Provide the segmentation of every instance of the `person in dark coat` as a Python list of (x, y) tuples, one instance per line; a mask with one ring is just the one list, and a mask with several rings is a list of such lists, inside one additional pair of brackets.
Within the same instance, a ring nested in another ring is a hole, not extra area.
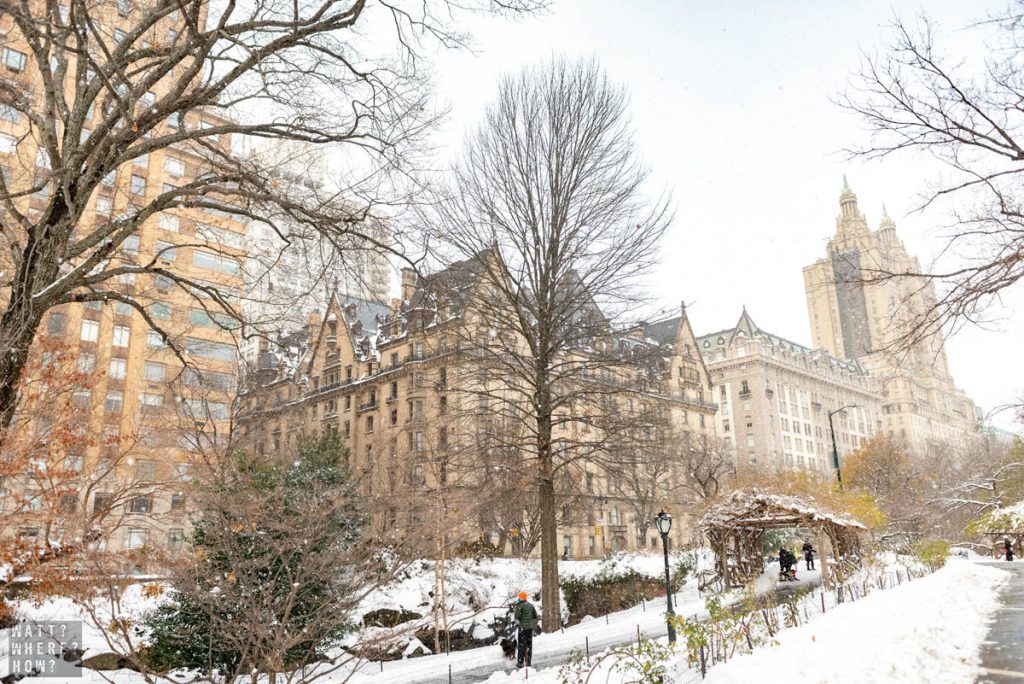
[(814, 551), (813, 547), (809, 541), (805, 541), (802, 547), (802, 549), (804, 556), (807, 570), (814, 570), (814, 559), (813, 557)]
[(779, 558), (780, 576), (787, 578), (789, 577), (789, 570), (795, 562), (795, 557), (789, 550), (783, 547), (780, 547), (779, 552)]
[(538, 613), (533, 604), (528, 601), (526, 592), (520, 592), (518, 596), (519, 600), (513, 608), (513, 616), (518, 629), (517, 660), (517, 668), (532, 666), (532, 643), (534, 632), (538, 625)]
[(1013, 561), (1013, 550), (1012, 545), (1009, 539), (1005, 539), (1004, 541), (1005, 561)]

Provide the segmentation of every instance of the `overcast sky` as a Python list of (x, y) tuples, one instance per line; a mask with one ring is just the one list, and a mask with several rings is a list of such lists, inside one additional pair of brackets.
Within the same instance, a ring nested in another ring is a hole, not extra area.
[[(663, 265), (651, 277), (662, 307), (674, 308), (684, 300), (697, 334), (734, 325), (744, 304), (759, 326), (803, 344), (811, 344), (801, 268), (824, 255), (825, 242), (833, 233), (844, 172), (872, 228), (876, 228), (884, 202), (909, 250), (927, 263), (941, 245), (936, 230), (944, 216), (910, 213), (934, 168), (908, 158), (869, 164), (847, 161), (838, 150), (867, 140), (859, 121), (830, 101), (848, 84), (864, 50), (876, 50), (887, 38), (887, 24), (895, 16), (914, 17), (924, 2), (786, 0), (770, 2), (554, 0), (550, 13), (523, 21), (481, 20), (472, 26), (476, 52), (440, 54), (436, 63), (439, 94), (451, 106), (451, 117), (440, 138), (453, 151), (468, 128), (478, 122), (500, 76), (557, 54), (597, 58), (613, 79), (627, 84), (640, 152), (653, 171), (653, 187), (672, 191), (677, 215), (665, 241)], [(1024, 293), (1016, 292), (993, 330), (966, 330), (947, 343), (953, 377), (987, 411), (1024, 390), (1019, 371), (1024, 329), (1017, 311), (1024, 310)], [(927, 9), (957, 48), (973, 44), (964, 28), (1005, 2), (928, 0)]]

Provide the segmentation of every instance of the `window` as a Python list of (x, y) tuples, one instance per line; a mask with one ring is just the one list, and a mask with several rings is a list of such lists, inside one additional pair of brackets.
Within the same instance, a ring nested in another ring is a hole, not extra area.
[(155, 289), (160, 292), (166, 293), (171, 289), (173, 282), (169, 277), (159, 274), (153, 275), (153, 284)]
[(109, 391), (106, 395), (104, 406), (106, 413), (117, 414), (122, 413), (123, 407), (123, 392), (119, 391)]
[(49, 156), (45, 149), (41, 147), (37, 148), (36, 161), (36, 166), (41, 168), (50, 169), (50, 161)]
[(753, 434), (749, 434), (746, 436), (746, 440), (747, 446), (752, 447), (754, 446), (754, 436)]
[(173, 528), (168, 531), (168, 549), (177, 550), (182, 548), (184, 537), (184, 533), (183, 529), (177, 528)]
[(177, 37), (177, 32), (172, 29), (168, 29), (166, 33), (166, 42), (169, 44), (173, 44)]
[(196, 233), (211, 243), (235, 249), (241, 250), (245, 248), (245, 235), (206, 224), (200, 223), (196, 223)]
[(171, 307), (167, 302), (155, 301), (150, 304), (149, 311), (150, 314), (153, 318), (163, 320), (170, 320), (172, 311)]
[(125, 549), (138, 549), (144, 547), (147, 542), (147, 530), (143, 528), (128, 528), (127, 535), (125, 541)]
[(145, 177), (132, 174), (130, 182), (130, 192), (133, 194), (141, 194), (145, 192), (146, 185), (146, 181)]
[(95, 366), (95, 354), (91, 353), (79, 353), (77, 360), (77, 370), (81, 373), (89, 373), (93, 371)]
[(130, 510), (132, 513), (147, 514), (152, 512), (152, 498), (148, 496), (140, 496), (132, 499), (130, 503)]
[(137, 255), (139, 251), (140, 238), (136, 235), (129, 235), (122, 243), (122, 249), (126, 254)]
[(86, 389), (76, 389), (73, 394), (72, 399), (73, 404), (78, 408), (82, 410), (86, 410), (90, 407), (92, 394), (90, 390)]
[(163, 241), (157, 241), (155, 253), (158, 258), (166, 261), (171, 262), (176, 260), (176, 247), (171, 243)]
[(12, 71), (20, 72), (25, 69), (27, 61), (27, 55), (21, 52), (8, 47), (4, 47), (0, 55), (0, 59), (7, 68)]
[(171, 494), (170, 507), (172, 511), (182, 510), (185, 505), (185, 497), (184, 493), (180, 492), (176, 492)]
[(60, 312), (52, 312), (47, 319), (47, 333), (50, 335), (58, 335), (64, 333), (66, 326), (66, 315)]
[(155, 93), (148, 91), (144, 93), (140, 99), (146, 106), (151, 106), (155, 103), (156, 97)]
[(185, 171), (184, 162), (180, 159), (173, 157), (166, 157), (164, 163), (164, 169), (171, 175), (177, 177), (183, 176)]
[(160, 214), (159, 224), (161, 229), (173, 232), (178, 232), (180, 228), (180, 218), (174, 215), (165, 213)]
[(168, 127), (174, 129), (178, 129), (180, 126), (180, 113), (174, 112), (169, 115), (166, 120)]
[(131, 8), (131, 0), (117, 0), (118, 11), (122, 16), (126, 16), (129, 12)]
[(150, 361), (146, 361), (144, 365), (144, 378), (149, 381), (159, 382), (164, 380), (166, 376), (166, 364)]
[(153, 349), (163, 349), (166, 345), (162, 334), (156, 331), (151, 330), (147, 332), (147, 347)]
[(186, 351), (193, 355), (204, 358), (222, 361), (235, 361), (235, 350), (233, 346), (194, 338), (187, 338), (185, 345)]
[(191, 308), (189, 314), (190, 323), (196, 326), (219, 329), (231, 329), (237, 324), (236, 320), (229, 315), (223, 313), (213, 312), (209, 312), (200, 308)]
[(240, 268), (239, 263), (236, 259), (218, 254), (214, 254), (196, 250), (193, 256), (193, 264), (198, 267), (205, 269), (227, 274), (234, 275), (238, 273)]
[(155, 411), (163, 407), (164, 403), (164, 394), (148, 393), (144, 392), (139, 395), (140, 406), (143, 412)]
[(143, 167), (147, 167), (149, 159), (149, 154), (145, 153), (133, 159), (133, 164), (139, 166)]
[(110, 378), (118, 380), (124, 379), (126, 375), (126, 359), (113, 357), (110, 360), (108, 372)]
[(413, 449), (414, 451), (419, 452), (424, 451), (424, 433), (421, 431), (417, 431), (412, 435)]
[(5, 134), (0, 134), (0, 152), (8, 154), (12, 154), (16, 151), (17, 141), (15, 137)]
[[(204, 121), (200, 121), (200, 130), (205, 131), (214, 128), (214, 124)], [(219, 141), (219, 134), (211, 133), (206, 135), (206, 138), (215, 143)]]
[(374, 416), (367, 416), (366, 423), (366, 433), (372, 433), (374, 429)]
[(80, 338), (83, 341), (92, 342), (96, 342), (98, 338), (99, 324), (97, 321), (89, 320), (83, 320), (82, 323)]
[(113, 338), (112, 342), (113, 346), (126, 347), (129, 345), (130, 335), (130, 328), (126, 326), (114, 326), (113, 333)]
[(96, 201), (96, 213), (102, 215), (109, 215), (112, 210), (112, 199), (108, 197), (98, 197)]
[(17, 123), (21, 120), (21, 113), (16, 109), (10, 105), (6, 104), (0, 104), (0, 120)]
[(124, 41), (127, 36), (127, 34), (124, 30), (120, 29), (115, 29), (114, 34), (114, 39), (115, 43), (119, 44)]

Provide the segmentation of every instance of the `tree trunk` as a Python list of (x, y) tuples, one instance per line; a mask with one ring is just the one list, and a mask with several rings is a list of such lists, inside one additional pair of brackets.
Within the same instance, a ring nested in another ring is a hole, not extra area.
[(558, 549), (556, 508), (554, 482), (550, 474), (551, 466), (542, 466), (542, 480), (539, 488), (540, 504), (541, 550), (541, 580), (542, 584), (541, 599), (543, 606), (543, 618), (542, 625), (545, 632), (557, 631), (560, 627), (560, 599), (558, 565), (559, 554)]

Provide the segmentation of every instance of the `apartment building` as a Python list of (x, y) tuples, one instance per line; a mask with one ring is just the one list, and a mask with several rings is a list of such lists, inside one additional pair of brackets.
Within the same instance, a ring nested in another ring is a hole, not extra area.
[[(152, 216), (124, 241), (109, 267), (126, 267), (122, 276), (92, 286), (92, 292), (111, 293), (100, 301), (59, 306), (46, 314), (38, 333), (75, 351), (77, 369), (90, 379), (75, 391), (74, 404), (83, 411), (70, 418), (82, 434), (103, 435), (105, 439), (67, 456), (68, 482), (79, 498), (65, 494), (64, 509), (92, 512), (116, 504), (124, 515), (111, 535), (97, 539), (99, 546), (114, 550), (151, 547), (180, 548), (185, 532), (185, 494), (179, 483), (189, 478), (191, 455), (207, 440), (221, 440), (226, 433), (238, 374), (233, 330), (237, 323), (213, 307), (212, 293), (236, 307), (241, 293), (246, 227), (229, 213), (212, 208), (187, 207), (182, 203)], [(77, 238), (133, 208), (144, 207), (172, 187), (185, 185), (208, 169), (199, 145), (184, 141), (137, 156), (103, 178), (74, 231)], [(0, 107), (0, 166), (10, 185), (46, 178), (51, 162), (30, 131), (28, 117), (11, 106)], [(7, 16), (1, 20), (3, 77), (41, 100), (43, 71)], [(137, 20), (135, 4), (120, 2), (92, 8), (98, 31), (113, 46), (122, 41)], [(0, 501), (5, 516), (35, 510), (38, 482), (30, 475), (0, 483), (6, 494)], [(216, 112), (194, 110), (166, 119), (156, 133), (167, 136), (183, 130), (212, 129), (225, 121)], [(184, 19), (175, 11), (154, 24), (141, 43), (173, 41)], [(39, 191), (13, 199), (19, 210), (34, 219), (47, 210), (51, 192), (44, 183)], [(132, 267), (153, 261), (159, 269), (187, 278), (195, 286), (188, 288), (157, 272), (135, 273)], [(165, 94), (167, 85), (158, 81), (134, 107), (144, 109)], [(107, 104), (90, 108), (81, 140), (86, 141)], [(202, 144), (231, 151), (232, 141), (228, 135), (208, 134)], [(137, 309), (116, 297), (123, 294), (143, 304), (148, 315), (167, 335), (157, 332)], [(111, 491), (125, 492), (124, 482), (132, 482), (131, 499), (113, 502)], [(18, 534), (39, 535), (28, 512)], [(67, 271), (78, 264), (73, 256), (61, 266)], [(193, 365), (184, 374), (179, 352)]]
[[(459, 490), (472, 500), (459, 522), (464, 538), (484, 538), (505, 553), (519, 553), (535, 530), (523, 511), (533, 499), (535, 478), (518, 427), (528, 417), (521, 398), (508, 395), (501, 370), (488, 363), (482, 347), (491, 343), (511, 350), (518, 342), (475, 320), (471, 293), (478, 282), (472, 259), (421, 278), (403, 271), (402, 298), (383, 311), (371, 303), (334, 297), (307, 327), (303, 344), (293, 335), (263, 355), (249, 386), (243, 388), (238, 422), (241, 439), (256, 449), (278, 450), (294, 442), (301, 433), (335, 429), (345, 437), (353, 469), (384, 525), (392, 528), (433, 522), (439, 513), (429, 504), (446, 491)], [(678, 485), (682, 475), (676, 470), (655, 481), (640, 480), (644, 492), (654, 491), (643, 509), (631, 484), (646, 453), (637, 453), (641, 445), (653, 451), (662, 443), (713, 432), (714, 405), (705, 399), (708, 380), (686, 314), (660, 329), (662, 343), (648, 337), (643, 325), (611, 332), (602, 345), (615, 350), (620, 362), (589, 365), (584, 350), (568, 351), (566, 359), (581, 365), (572, 382), (591, 383), (602, 391), (557, 413), (552, 433), (559, 460), (576, 463), (571, 476), (561, 480), (560, 544), (566, 557), (596, 557), (615, 550), (647, 548), (659, 540), (648, 519), (661, 506), (680, 515), (693, 503)], [(685, 524), (672, 529), (677, 542), (688, 537)], [(610, 414), (616, 416), (616, 435), (602, 419)], [(578, 461), (567, 456), (580, 449)]]
[(761, 329), (744, 308), (735, 327), (700, 336), (697, 341), (715, 389), (714, 398), (719, 407), (715, 420), (718, 434), (735, 448), (737, 467), (762, 466), (777, 469), (803, 469), (828, 475), (833, 471), (832, 429), (840, 461), (864, 441), (882, 429), (882, 400), (877, 382), (857, 362), (838, 359), (821, 350), (811, 349)]

